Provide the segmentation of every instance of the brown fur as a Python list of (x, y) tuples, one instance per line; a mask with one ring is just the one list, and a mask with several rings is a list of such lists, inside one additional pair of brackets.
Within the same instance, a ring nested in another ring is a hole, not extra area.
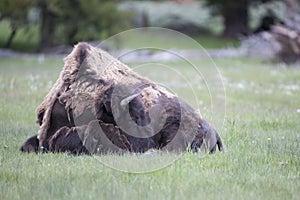
[(134, 73), (125, 65), (112, 57), (102, 50), (92, 47), (85, 43), (79, 43), (65, 60), (65, 65), (57, 81), (37, 110), (37, 121), (40, 126), (37, 136), (28, 139), (20, 149), (27, 152), (41, 150), (55, 152), (70, 152), (75, 154), (84, 153), (88, 154), (112, 152), (119, 153), (127, 151), (132, 152), (144, 152), (152, 148), (174, 151), (183, 151), (190, 147), (194, 152), (203, 147), (211, 152), (215, 151), (217, 145), (221, 151), (223, 147), (219, 134), (192, 108), (180, 99), (154, 83)]

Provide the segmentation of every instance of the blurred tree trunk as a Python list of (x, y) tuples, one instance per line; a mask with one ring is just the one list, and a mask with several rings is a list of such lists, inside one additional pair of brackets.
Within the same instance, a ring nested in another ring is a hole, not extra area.
[(38, 51), (42, 51), (52, 46), (53, 44), (54, 35), (55, 27), (55, 14), (48, 9), (46, 4), (44, 4), (40, 7), (41, 9), (41, 23), (40, 36), (40, 40), (38, 48)]
[(72, 26), (74, 27), (71, 27), (65, 31), (66, 33), (65, 32), (66, 36), (67, 44), (71, 44), (74, 45), (77, 41), (75, 37), (78, 32), (78, 27), (76, 26)]
[[(249, 18), (249, 13), (248, 11), (250, 4), (254, 2), (259, 0), (226, 0), (228, 1), (220, 0), (206, 0), (206, 5), (210, 6), (211, 7), (211, 11), (213, 15), (215, 14), (220, 15), (223, 17), (223, 21), (224, 29), (222, 35), (222, 37), (229, 38), (237, 38), (243, 35), (248, 35), (249, 33), (249, 28), (248, 24)], [(262, 1), (268, 1), (266, 0), (260, 0)]]
[(8, 39), (7, 39), (4, 47), (6, 48), (10, 48), (14, 38), (16, 35), (19, 29), (24, 28), (29, 26), (29, 22), (27, 19), (27, 15), (31, 7), (31, 3), (30, 0), (0, 0), (0, 21), (4, 19), (8, 21), (10, 28), (10, 33)]
[(241, 1), (236, 1), (234, 5), (222, 10), (222, 14), (224, 22), (224, 30), (222, 34), (222, 37), (229, 38), (237, 38), (243, 35), (248, 35), (249, 31), (249, 28), (248, 23), (249, 17), (248, 10), (249, 4), (248, 0), (239, 0)]
[(16, 27), (12, 27), (12, 30), (9, 36), (8, 40), (7, 40), (5, 45), (4, 48), (10, 48), (10, 47), (12, 43), (13, 39), (15, 36), (17, 32), (17, 28)]

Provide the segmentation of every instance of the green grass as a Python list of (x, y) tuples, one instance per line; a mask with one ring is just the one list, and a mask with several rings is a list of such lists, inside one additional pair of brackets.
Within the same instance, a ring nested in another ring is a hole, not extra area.
[(237, 47), (240, 45), (240, 41), (238, 39), (234, 39), (222, 38), (215, 35), (198, 35), (200, 36), (195, 36), (194, 39), (205, 48), (208, 49), (214, 49), (232, 47)]
[(104, 40), (106, 42), (112, 46), (122, 49), (123, 48), (130, 48), (132, 49), (146, 47), (150, 47), (166, 49), (200, 49), (199, 44), (206, 49), (214, 49), (230, 47), (238, 47), (240, 43), (237, 39), (223, 39), (215, 35), (202, 34), (192, 37), (186, 35), (179, 32), (168, 29), (156, 27), (151, 27), (149, 28), (141, 28), (128, 30)]
[[(219, 129), (227, 148), (225, 152), (208, 155), (187, 153), (183, 155), (174, 162), (166, 163), (165, 160), (175, 159), (174, 155), (167, 153), (160, 153), (149, 156), (142, 155), (72, 156), (68, 154), (26, 154), (19, 152), (19, 148), (26, 138), (36, 133), (39, 127), (35, 123), (35, 109), (39, 104), (56, 79), (63, 64), (62, 60), (48, 57), (43, 64), (39, 64), (38, 59), (20, 58), (12, 60), (1, 58), (0, 64), (0, 199), (297, 199), (300, 195), (300, 113), (296, 111), (300, 108), (300, 73), (299, 68), (284, 68), (274, 65), (246, 59), (219, 59), (215, 61), (223, 75), (223, 79), (226, 91), (226, 108), (227, 112), (224, 122), (224, 126)], [(195, 86), (199, 85), (196, 94), (204, 102), (200, 107), (205, 117), (210, 116), (209, 109), (204, 109), (210, 101), (202, 80), (191, 78), (190, 83)], [(106, 166), (102, 162), (113, 164), (117, 168), (128, 169), (146, 169), (159, 163), (170, 164), (163, 168), (150, 172), (137, 174), (121, 172)], [(171, 76), (168, 71), (161, 71), (152, 67), (150, 77), (164, 84), (171, 83), (176, 76)], [(195, 72), (183, 62), (164, 63), (188, 77)], [(184, 99), (189, 99), (188, 89), (185, 82), (178, 78), (178, 84), (173, 86)], [(194, 61), (200, 66), (204, 75), (210, 69), (211, 63), (206, 59)], [(193, 107), (197, 104), (192, 102)]]

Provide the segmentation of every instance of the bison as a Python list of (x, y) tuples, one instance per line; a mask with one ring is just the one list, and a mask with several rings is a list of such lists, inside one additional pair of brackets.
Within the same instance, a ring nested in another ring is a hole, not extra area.
[(202, 118), (200, 113), (176, 96), (149, 80), (137, 74), (125, 65), (101, 49), (93, 47), (86, 43), (79, 43), (65, 59), (65, 64), (56, 82), (37, 109), (37, 122), (40, 126), (38, 133), (25, 141), (20, 150), (24, 152), (70, 152), (74, 154), (97, 154), (132, 152), (142, 153), (150, 149), (158, 149), (170, 151), (184, 151), (189, 150), (196, 152), (201, 148), (207, 149), (211, 153), (216, 151), (216, 146), (220, 151), (224, 148), (218, 132)]

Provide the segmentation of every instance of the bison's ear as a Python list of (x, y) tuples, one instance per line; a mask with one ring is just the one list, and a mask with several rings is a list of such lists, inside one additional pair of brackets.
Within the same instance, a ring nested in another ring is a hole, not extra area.
[(81, 42), (76, 45), (74, 49), (75, 49), (75, 58), (77, 62), (80, 66), (83, 63), (86, 58), (88, 54), (88, 52), (91, 48), (91, 46), (87, 43)]

